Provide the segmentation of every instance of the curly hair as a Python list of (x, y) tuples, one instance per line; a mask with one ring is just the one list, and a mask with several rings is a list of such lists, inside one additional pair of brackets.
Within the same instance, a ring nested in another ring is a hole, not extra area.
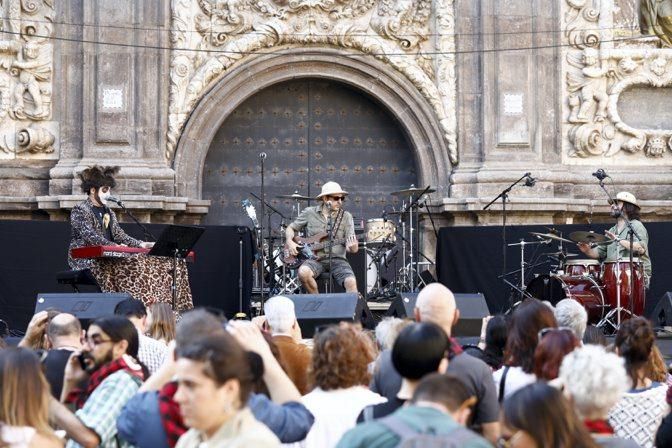
[(375, 349), (371, 338), (362, 332), (358, 327), (351, 324), (343, 323), (331, 326), (315, 334), (311, 372), (314, 386), (326, 391), (368, 384), (370, 377), (368, 370), (368, 365), (374, 358)]
[(510, 323), (508, 336), (505, 351), (505, 364), (512, 366), (520, 366), (525, 373), (533, 373), (534, 363), (534, 354), (538, 341), (538, 332), (545, 328), (557, 327), (557, 323), (552, 310), (547, 305), (536, 299), (528, 299), (518, 306), (513, 313)]
[(637, 387), (638, 379), (637, 371), (647, 364), (650, 356), (655, 339), (655, 335), (652, 327), (649, 321), (642, 317), (637, 317), (628, 320), (623, 323), (617, 333), (614, 344), (618, 351), (619, 355), (624, 358), (626, 366), (626, 370), (633, 382), (633, 387)]
[(116, 187), (116, 182), (114, 177), (120, 170), (120, 166), (107, 166), (103, 167), (95, 165), (78, 173), (78, 176), (81, 181), (81, 188), (84, 193), (89, 194), (91, 188), (99, 188), (105, 186), (112, 188)]
[(536, 348), (534, 358), (534, 372), (538, 379), (549, 381), (557, 378), (560, 366), (564, 357), (580, 346), (580, 342), (571, 329), (558, 329), (543, 336)]
[(600, 419), (604, 418), (629, 387), (629, 380), (625, 370), (623, 359), (616, 354), (608, 352), (604, 347), (596, 345), (586, 345), (577, 349), (565, 356), (560, 367), (559, 376), (566, 392), (568, 392), (577, 411), (584, 419)]

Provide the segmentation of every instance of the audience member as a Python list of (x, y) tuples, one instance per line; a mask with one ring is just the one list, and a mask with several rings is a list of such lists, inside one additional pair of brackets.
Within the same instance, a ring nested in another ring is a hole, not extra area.
[[(179, 407), (173, 399), (178, 384), (172, 380), (176, 369), (174, 358), (170, 353), (163, 366), (145, 382), (138, 393), (128, 401), (117, 421), (117, 427), (120, 435), (138, 448), (173, 448), (179, 438), (187, 429), (180, 414)], [(238, 339), (248, 339), (244, 348), (248, 350), (253, 349), (260, 353), (264, 367), (263, 378), (269, 390), (273, 401), (260, 394), (251, 394), (247, 404), (257, 420), (263, 423), (283, 442), (288, 443), (304, 439), (313, 422), (313, 416), (299, 401), (300, 395), (297, 389), (283, 371), (271, 353), (260, 332), (245, 328), (235, 331), (234, 336)], [(178, 349), (194, 343), (206, 337), (226, 333), (222, 321), (204, 309), (196, 309), (185, 313), (177, 326), (174, 344)], [(229, 325), (233, 328), (240, 323), (232, 321)]]
[(177, 350), (176, 374), (178, 386), (173, 399), (180, 405), (180, 413), (186, 425), (191, 428), (177, 441), (176, 448), (197, 448), (207, 446), (245, 447), (274, 447), (280, 445), (280, 441), (266, 426), (256, 420), (246, 404), (251, 390), (251, 374), (246, 354), (233, 337), (225, 332), (205, 338)]
[(60, 399), (63, 383), (63, 378), (66, 365), (68, 360), (73, 352), (82, 350), (82, 344), (83, 334), (81, 325), (79, 321), (74, 315), (66, 313), (60, 313), (53, 318), (48, 324), (46, 329), (47, 343), (49, 349), (43, 361), (44, 371), (46, 377), (51, 387), (51, 392), (55, 399)]
[(594, 325), (587, 325), (586, 330), (584, 333), (583, 342), (584, 345), (590, 344), (604, 346), (602, 347), (607, 347), (608, 343), (606, 338), (602, 329)]
[[(490, 367), (480, 360), (463, 352), (457, 341), (451, 338), (453, 356), (448, 365), (447, 373), (454, 375), (464, 382), (470, 394), (476, 397), (478, 401), (474, 411), (471, 424), (473, 428), (479, 429), (487, 439), (494, 443), (499, 435), (499, 425), (498, 420), (499, 408), (495, 386)], [(424, 287), (418, 295), (414, 312), (416, 321), (421, 322), (432, 322), (440, 326), (450, 338), (452, 329), (460, 317), (453, 293), (441, 283), (433, 283)], [(371, 386), (371, 390), (378, 393), (390, 400), (394, 400), (401, 386), (402, 378), (392, 365), (391, 350), (382, 353), (374, 372), (374, 376)]]
[(482, 360), (494, 371), (498, 370), (502, 367), (504, 351), (506, 345), (507, 335), (507, 321), (505, 316), (500, 315), (490, 316), (483, 319), (484, 324), (481, 331), (481, 335), (478, 346), (464, 346), (464, 351), (470, 355)]
[(147, 335), (152, 338), (167, 345), (170, 342), (175, 338), (176, 319), (171, 305), (164, 302), (158, 302), (151, 304), (147, 311)]
[(535, 350), (534, 359), (534, 374), (538, 380), (550, 381), (556, 379), (563, 359), (566, 355), (574, 350), (581, 345), (580, 341), (575, 335), (572, 329), (564, 327), (562, 328), (550, 328), (539, 333), (540, 340)]
[[(668, 447), (672, 446), (672, 411), (663, 418), (656, 434), (655, 442), (655, 446), (660, 447)], [(672, 387), (668, 387), (667, 400), (669, 406), (672, 407)]]
[(668, 373), (668, 369), (663, 356), (656, 344), (654, 343), (647, 363), (645, 375), (653, 381), (663, 383), (670, 385), (670, 374)]
[(400, 408), (387, 417), (358, 425), (346, 433), (336, 447), (341, 448), (391, 448), (401, 446), (446, 446), (442, 441), (451, 442), (449, 446), (458, 446), (466, 448), (489, 447), (491, 443), (464, 427), (469, 417), (470, 408), (476, 401), (475, 397), (470, 396), (466, 387), (457, 377), (435, 373), (427, 375), (418, 383), (409, 405)]
[(639, 446), (633, 441), (615, 436), (614, 431), (607, 419), (609, 411), (618, 401), (628, 388), (629, 379), (625, 371), (623, 359), (617, 355), (606, 351), (604, 347), (596, 345), (585, 345), (570, 353), (563, 359), (559, 374), (560, 383), (579, 417), (584, 420), (584, 424), (595, 440), (600, 446), (614, 448), (635, 448)]
[(116, 305), (114, 314), (125, 317), (132, 322), (138, 332), (139, 340), (139, 346), (138, 357), (139, 361), (146, 365), (150, 373), (156, 372), (163, 362), (166, 356), (167, 350), (166, 345), (152, 338), (145, 336), (146, 328), (147, 312), (143, 301), (130, 298), (122, 301)]
[(49, 387), (41, 369), (40, 361), (36, 355), (26, 348), (7, 348), (0, 351), (0, 446), (10, 448), (51, 448), (62, 447), (62, 442), (58, 439), (49, 425), (48, 413), (49, 409)]
[(380, 351), (391, 350), (398, 335), (406, 326), (410, 325), (413, 321), (409, 319), (402, 319), (390, 316), (387, 316), (382, 319), (375, 328), (375, 336), (376, 342)]
[(397, 396), (384, 403), (365, 407), (357, 421), (367, 421), (380, 418), (392, 413), (405, 404), (412, 396), (420, 380), (429, 373), (445, 373), (448, 363), (449, 352), (451, 348), (450, 342), (444, 331), (438, 325), (428, 322), (423, 323), (413, 323), (403, 329), (397, 337), (392, 349), (392, 362), (395, 369), (402, 377), (402, 384)]
[(646, 375), (647, 365), (655, 340), (655, 335), (649, 321), (642, 317), (636, 317), (622, 322), (615, 339), (615, 347), (618, 354), (624, 359), (626, 370), (632, 382), (632, 388), (627, 392), (623, 396), (611, 410), (609, 414), (609, 421), (618, 436), (632, 440), (644, 447), (652, 447), (655, 435), (663, 417), (668, 411), (666, 400), (667, 385), (654, 381)]
[(350, 324), (342, 323), (338, 325), (332, 325), (315, 332), (312, 365), (312, 377), (315, 388), (301, 399), (315, 417), (315, 422), (304, 441), (300, 443), (300, 447), (317, 448), (329, 448), (335, 446), (345, 432), (355, 426), (357, 417), (365, 406), (385, 402), (384, 398), (365, 387), (369, 380), (368, 364), (374, 359), (374, 348), (371, 339), (358, 328)]
[[(505, 441), (502, 446), (533, 448), (572, 448), (576, 447), (589, 448), (598, 446), (574, 412), (569, 402), (559, 390), (543, 382), (538, 382), (518, 389), (505, 399), (502, 408), (502, 437)], [(548, 310), (547, 305), (539, 304)]]
[(277, 296), (269, 299), (264, 306), (264, 310), (269, 331), (272, 335), (272, 339), (279, 351), (285, 367), (287, 374), (294, 383), (302, 395), (308, 393), (308, 370), (311, 363), (311, 351), (306, 345), (301, 343), (301, 334), (298, 322), (295, 314), (294, 301), (282, 296)]
[(540, 332), (544, 329), (558, 327), (552, 309), (538, 300), (534, 299), (526, 299), (514, 311), (511, 318), (505, 351), (504, 367), (492, 374), (498, 389), (500, 402), (505, 398), (522, 387), (537, 381), (534, 372), (534, 355)]
[(555, 304), (554, 313), (558, 327), (566, 327), (571, 329), (578, 340), (578, 341), (582, 341), (587, 327), (587, 322), (588, 318), (587, 313), (583, 305), (576, 300), (572, 299), (564, 299)]
[(84, 352), (79, 357), (77, 352), (72, 354), (66, 367), (61, 400), (76, 409), (75, 418), (65, 407), (52, 404), (52, 412), (57, 423), (65, 429), (71, 439), (66, 446), (70, 448), (82, 446), (98, 446), (106, 448), (131, 446), (117, 434), (116, 421), (125, 403), (136, 393), (147, 373), (141, 364), (137, 362), (138, 344), (138, 333), (133, 324), (125, 317), (117, 316), (98, 318), (89, 326)]

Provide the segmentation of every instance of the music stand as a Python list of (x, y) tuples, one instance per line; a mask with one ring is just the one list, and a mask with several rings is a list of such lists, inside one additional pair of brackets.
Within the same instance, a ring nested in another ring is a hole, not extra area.
[(189, 253), (204, 231), (205, 227), (191, 226), (168, 225), (162, 232), (152, 248), (147, 255), (157, 256), (172, 257), (173, 261), (172, 283), (171, 287), (172, 297), (172, 304), (173, 310), (175, 310), (177, 290), (176, 286), (177, 262), (177, 258), (185, 258)]

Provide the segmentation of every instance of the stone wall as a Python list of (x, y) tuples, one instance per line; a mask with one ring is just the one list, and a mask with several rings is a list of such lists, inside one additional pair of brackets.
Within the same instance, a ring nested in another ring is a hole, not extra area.
[(265, 86), (291, 76), (323, 76), (349, 83), (377, 99), (404, 124), (420, 163), (420, 180), (439, 189), (439, 198), (432, 205), (440, 225), (501, 224), (501, 204), (483, 212), (482, 207), (526, 171), (539, 179), (534, 188), (515, 187), (510, 194), (509, 219), (511, 223), (560, 223), (607, 219), (604, 197), (591, 173), (601, 166), (615, 179), (615, 189), (630, 189), (642, 200), (645, 219), (669, 220), (672, 117), (665, 106), (672, 80), (672, 49), (664, 48), (657, 37), (640, 38), (636, 0), (409, 0), (241, 0), (226, 2), (211, 0), (181, 0), (105, 1), (11, 0), (2, 3), (4, 40), (0, 42), (0, 214), (3, 218), (66, 219), (70, 208), (82, 197), (75, 174), (94, 163), (121, 165), (119, 193), (142, 220), (157, 222), (198, 222), (211, 205), (200, 196), (203, 161), (213, 135), (235, 105)]

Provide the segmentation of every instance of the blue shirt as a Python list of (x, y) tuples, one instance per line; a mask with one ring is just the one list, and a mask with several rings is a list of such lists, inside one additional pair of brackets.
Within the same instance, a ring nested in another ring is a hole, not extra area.
[[(126, 403), (117, 421), (117, 428), (119, 435), (139, 448), (169, 448), (159, 409), (158, 391), (137, 393)], [(296, 402), (288, 402), (281, 405), (275, 403), (263, 394), (251, 394), (247, 404), (256, 419), (267, 426), (283, 443), (290, 443), (299, 441), (305, 438), (314, 421), (314, 417), (303, 404)]]

